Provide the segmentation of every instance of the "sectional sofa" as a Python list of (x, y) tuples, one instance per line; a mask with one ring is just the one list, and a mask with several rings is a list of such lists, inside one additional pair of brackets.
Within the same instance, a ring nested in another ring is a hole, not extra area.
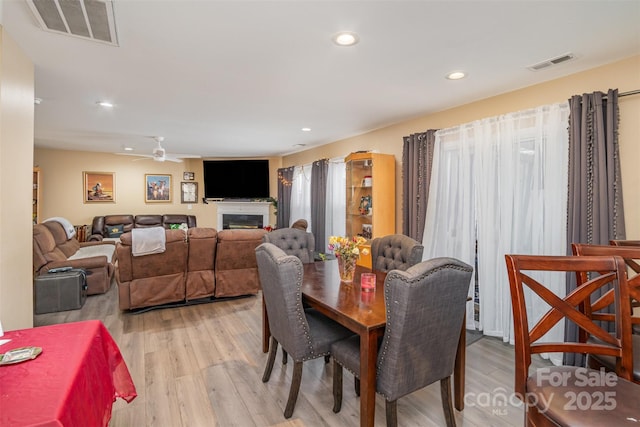
[(240, 230), (223, 230), (219, 232), (212, 228), (201, 228), (195, 227), (187, 230), (165, 229), (165, 250), (161, 253), (139, 256), (133, 256), (132, 233), (128, 232), (122, 235), (116, 244), (117, 266), (115, 275), (118, 285), (119, 308), (123, 310), (132, 310), (174, 303), (187, 303), (209, 298), (220, 298), (256, 294), (260, 289), (255, 251), (266, 231), (262, 229)]
[(95, 216), (92, 222), (91, 232), (86, 241), (101, 241), (107, 238), (119, 238), (121, 234), (128, 232), (135, 228), (157, 227), (158, 226), (168, 229), (175, 225), (186, 223), (188, 228), (193, 228), (197, 226), (196, 216), (192, 215), (176, 214), (143, 214), (139, 215), (123, 214), (118, 215)]

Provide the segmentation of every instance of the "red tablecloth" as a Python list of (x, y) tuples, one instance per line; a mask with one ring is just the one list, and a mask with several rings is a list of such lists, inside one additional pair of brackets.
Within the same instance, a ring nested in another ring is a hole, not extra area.
[(21, 347), (42, 347), (42, 353), (36, 359), (16, 364), (0, 366), (0, 426), (107, 426), (111, 417), (112, 403), (119, 397), (129, 402), (137, 396), (135, 386), (117, 345), (102, 322), (96, 320), (56, 325), (6, 332), (3, 338), (12, 340), (0, 347), (0, 353)]

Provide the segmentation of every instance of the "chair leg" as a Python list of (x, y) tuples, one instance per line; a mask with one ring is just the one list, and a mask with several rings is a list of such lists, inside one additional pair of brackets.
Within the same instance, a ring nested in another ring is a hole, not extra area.
[(386, 411), (386, 423), (387, 427), (397, 427), (397, 401), (395, 400), (393, 401), (385, 401)]
[(451, 377), (449, 376), (440, 381), (441, 396), (446, 423), (447, 427), (455, 427), (456, 425), (452, 402), (451, 385)]
[(278, 343), (276, 339), (272, 335), (271, 341), (267, 363), (265, 370), (263, 374), (262, 382), (268, 382), (272, 371), (277, 351)]
[(334, 401), (333, 412), (336, 413), (340, 412), (341, 408), (342, 401), (343, 383), (343, 368), (334, 358), (333, 363), (333, 393)]
[(283, 365), (287, 364), (288, 359), (287, 355), (288, 356), (287, 352), (286, 352), (283, 347), (282, 352), (282, 363)]
[(285, 410), (284, 415), (287, 419), (291, 417), (295, 407), (301, 382), (302, 374), (303, 362), (294, 362), (293, 376), (289, 395)]
[(354, 388), (356, 396), (360, 397), (360, 379), (356, 377), (354, 377)]

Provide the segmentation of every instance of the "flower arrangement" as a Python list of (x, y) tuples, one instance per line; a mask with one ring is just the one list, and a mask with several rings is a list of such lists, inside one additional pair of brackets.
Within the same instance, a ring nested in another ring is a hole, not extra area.
[(334, 253), (338, 258), (342, 258), (344, 260), (351, 259), (357, 260), (360, 255), (360, 249), (358, 247), (366, 243), (366, 239), (360, 236), (349, 237), (337, 236), (329, 236), (329, 242), (328, 249)]
[(368, 250), (364, 249), (361, 251), (359, 247), (360, 246), (366, 243), (366, 239), (361, 236), (348, 237), (336, 236), (329, 236), (329, 242), (328, 249), (334, 253), (338, 260), (341, 280), (348, 283), (352, 282), (354, 276), (356, 263), (361, 253), (364, 255), (368, 255)]

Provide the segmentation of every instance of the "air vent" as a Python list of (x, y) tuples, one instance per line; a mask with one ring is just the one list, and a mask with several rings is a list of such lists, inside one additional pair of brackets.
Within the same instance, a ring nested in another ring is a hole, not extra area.
[(567, 53), (560, 56), (543, 61), (533, 65), (526, 67), (533, 71), (538, 71), (549, 67), (555, 65), (574, 59), (575, 55), (571, 53)]
[(26, 0), (29, 5), (41, 27), (45, 30), (87, 39), (118, 46), (113, 10), (113, 3), (108, 0)]

